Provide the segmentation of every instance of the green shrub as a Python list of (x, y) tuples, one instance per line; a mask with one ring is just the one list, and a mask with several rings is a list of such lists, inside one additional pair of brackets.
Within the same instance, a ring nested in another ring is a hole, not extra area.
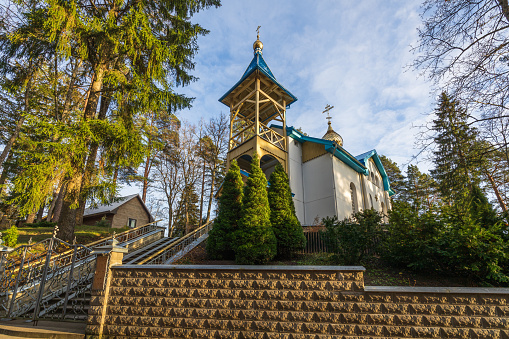
[(42, 227), (54, 228), (54, 227), (57, 223), (43, 220), (43, 221), (38, 222), (34, 223), (25, 223), (24, 226), (29, 227), (37, 228)]
[(321, 234), (329, 252), (334, 253), (335, 262), (346, 265), (360, 265), (368, 249), (374, 249), (376, 244), (376, 238), (379, 237), (381, 230), (382, 214), (372, 209), (368, 209), (363, 211), (355, 213), (349, 218), (339, 221), (336, 216), (332, 217), (327, 217), (322, 220), (326, 230)]
[(15, 247), (17, 243), (19, 233), (17, 227), (13, 225), (8, 229), (3, 231), (2, 234), (2, 239), (5, 245), (6, 246), (11, 247)]
[(269, 179), (270, 185), (268, 189), (268, 197), (270, 209), (270, 219), (277, 242), (277, 255), (282, 258), (286, 258), (290, 257), (297, 251), (304, 249), (306, 241), (301, 224), (295, 214), (295, 209), (291, 193), (288, 177), (282, 166), (278, 164)]
[(106, 228), (110, 227), (110, 220), (109, 222), (106, 218), (106, 216), (103, 216), (100, 221), (97, 221), (94, 226), (100, 227), (104, 227)]
[(238, 224), (238, 229), (235, 233), (235, 259), (238, 264), (264, 264), (274, 258), (277, 250), (276, 239), (273, 232), (270, 221), (270, 210), (267, 195), (267, 180), (259, 165), (258, 155), (254, 154), (251, 165), (251, 172), (244, 190), (244, 195), (242, 201), (241, 217)]
[(237, 160), (233, 160), (223, 182), (222, 194), (219, 198), (218, 208), (218, 212), (212, 229), (209, 233), (206, 250), (210, 259), (233, 259), (235, 255), (233, 248), (234, 241), (233, 236), (234, 232), (238, 229), (238, 224), (241, 214), (243, 191), (244, 184), (240, 173), (240, 169), (236, 161)]
[(408, 203), (394, 200), (392, 209), (389, 213), (389, 223), (387, 227), (388, 234), (384, 242), (382, 255), (385, 260), (396, 266), (404, 266), (417, 271), (431, 270), (434, 271), (446, 269), (446, 265), (440, 252), (440, 237), (443, 231), (443, 224), (438, 215), (430, 211), (420, 213)]

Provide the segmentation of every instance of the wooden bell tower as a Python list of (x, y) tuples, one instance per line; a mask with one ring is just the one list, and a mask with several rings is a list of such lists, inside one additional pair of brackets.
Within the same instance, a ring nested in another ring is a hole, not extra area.
[[(254, 57), (241, 79), (226, 93), (218, 100), (230, 108), (230, 125), (229, 148), (227, 156), (227, 168), (233, 159), (237, 159), (240, 168), (248, 171), (251, 157), (255, 151), (260, 159), (260, 165), (267, 176), (279, 161), (288, 173), (288, 149), (286, 131), (286, 108), (298, 99), (278, 83), (262, 56), (263, 45), (258, 34), (257, 39), (253, 45)], [(271, 123), (275, 123), (279, 128), (270, 128)]]

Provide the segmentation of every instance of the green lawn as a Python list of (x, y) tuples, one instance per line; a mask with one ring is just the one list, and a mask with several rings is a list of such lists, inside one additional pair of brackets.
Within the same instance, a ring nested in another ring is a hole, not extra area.
[[(86, 244), (113, 234), (113, 232), (120, 233), (128, 229), (127, 227), (123, 228), (112, 228), (97, 226), (89, 226), (83, 225), (81, 226), (77, 226), (75, 230), (76, 241), (80, 244)], [(18, 229), (19, 233), (18, 242), (17, 246), (27, 244), (30, 238), (32, 238), (32, 242), (37, 242), (52, 237), (53, 231), (53, 227), (22, 227)]]

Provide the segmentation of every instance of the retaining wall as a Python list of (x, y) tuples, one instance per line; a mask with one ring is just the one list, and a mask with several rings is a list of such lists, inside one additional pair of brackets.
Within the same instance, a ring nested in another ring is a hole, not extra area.
[(142, 337), (202, 338), (421, 338), (509, 338), (509, 289), (493, 288), (443, 288), (363, 287), (363, 267), (257, 266), (148, 266), (125, 265), (112, 267), (111, 281), (106, 284), (107, 291), (96, 291), (92, 299), (87, 330), (90, 335), (96, 336), (102, 331), (105, 337), (125, 338)]

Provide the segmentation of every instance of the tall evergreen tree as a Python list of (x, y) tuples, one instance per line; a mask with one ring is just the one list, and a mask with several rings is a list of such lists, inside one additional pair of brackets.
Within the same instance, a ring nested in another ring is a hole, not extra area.
[(270, 209), (270, 219), (277, 242), (277, 254), (281, 257), (289, 257), (295, 252), (304, 248), (306, 241), (301, 224), (297, 218), (295, 213), (295, 209), (291, 193), (288, 177), (282, 166), (278, 164), (270, 176), (269, 180), (268, 197)]
[(232, 160), (230, 167), (224, 179), (221, 196), (219, 197), (218, 212), (212, 229), (207, 240), (207, 252), (210, 258), (215, 259), (234, 259), (234, 234), (238, 227), (238, 223), (241, 217), (243, 190), (244, 183), (243, 183), (239, 167), (236, 160)]
[(404, 179), (403, 185), (401, 188), (401, 192), (399, 200), (407, 203), (418, 213), (433, 210), (440, 202), (439, 195), (437, 191), (437, 184), (433, 178), (429, 175), (421, 172), (417, 166), (413, 165), (408, 165), (406, 176)]
[(437, 147), (434, 153), (434, 159), (435, 167), (431, 172), (433, 176), (437, 181), (439, 190), (443, 198), (447, 200), (462, 196), (462, 192), (465, 188), (471, 191), (479, 181), (478, 156), (476, 152), (476, 130), (472, 128), (468, 125), (468, 118), (467, 111), (455, 100), (451, 98), (444, 91), (439, 98), (438, 106), (435, 111), (436, 118), (433, 122), (434, 140)]
[(238, 264), (264, 264), (273, 259), (277, 252), (276, 240), (271, 226), (270, 217), (270, 210), (267, 195), (267, 180), (259, 164), (259, 157), (254, 153), (251, 165), (251, 172), (244, 189), (244, 195), (242, 201), (241, 219), (238, 224), (239, 229), (235, 233), (235, 259)]
[(199, 210), (198, 203), (199, 199), (197, 194), (193, 185), (189, 185), (184, 188), (177, 206), (175, 217), (175, 236), (181, 236), (192, 231), (192, 229), (197, 227), (199, 220)]

